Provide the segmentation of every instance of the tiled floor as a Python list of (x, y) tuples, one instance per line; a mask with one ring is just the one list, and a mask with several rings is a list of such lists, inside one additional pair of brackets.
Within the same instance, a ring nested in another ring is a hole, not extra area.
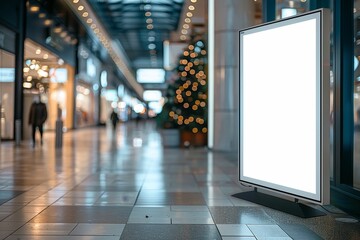
[(64, 146), (60, 149), (54, 149), (54, 133), (48, 132), (43, 146), (38, 145), (33, 149), (29, 141), (24, 141), (20, 147), (14, 147), (14, 143), (3, 142), (0, 146), (0, 239), (15, 240), (143, 240), (159, 240), (190, 239), (199, 240), (224, 239), (228, 240), (265, 239), (275, 240), (280, 239), (360, 239), (360, 223), (340, 223), (336, 218), (351, 217), (331, 206), (319, 209), (326, 212), (327, 216), (305, 219), (300, 218), (232, 197), (234, 193), (249, 190), (237, 183), (237, 159), (235, 154), (212, 152), (205, 149), (188, 149), (162, 148), (161, 138), (151, 121), (137, 126), (132, 123), (121, 124), (115, 134), (106, 128), (90, 128), (73, 131), (64, 134)]

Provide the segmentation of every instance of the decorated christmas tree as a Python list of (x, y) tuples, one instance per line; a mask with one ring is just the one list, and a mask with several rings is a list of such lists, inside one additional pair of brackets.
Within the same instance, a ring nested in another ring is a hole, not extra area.
[[(173, 127), (177, 127), (183, 131), (181, 132), (189, 132), (193, 134), (201, 134), (206, 136), (207, 130), (207, 78), (206, 71), (207, 53), (205, 47), (205, 42), (201, 38), (197, 37), (187, 47), (179, 58), (179, 64), (176, 69), (177, 71), (177, 77), (174, 83), (170, 84), (166, 94), (167, 101), (163, 110), (163, 117), (167, 117), (167, 124)], [(190, 142), (189, 145), (195, 145)]]

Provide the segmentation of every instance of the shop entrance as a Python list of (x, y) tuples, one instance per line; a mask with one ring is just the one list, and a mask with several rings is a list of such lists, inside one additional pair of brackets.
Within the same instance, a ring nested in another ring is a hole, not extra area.
[(4, 50), (0, 49), (0, 132), (1, 140), (12, 140), (14, 137), (14, 100), (15, 78), (15, 55), (11, 53)]
[(42, 102), (46, 104), (48, 113), (48, 117), (43, 130), (55, 130), (55, 126), (59, 107), (61, 110), (61, 117), (63, 121), (65, 130), (73, 127), (73, 106), (74, 96), (73, 92), (74, 86), (74, 69), (60, 58), (45, 48), (26, 38), (25, 44), (24, 71), (23, 85), (24, 97), (24, 139), (31, 139), (31, 128), (28, 124), (28, 119), (31, 105), (35, 96), (40, 96)]

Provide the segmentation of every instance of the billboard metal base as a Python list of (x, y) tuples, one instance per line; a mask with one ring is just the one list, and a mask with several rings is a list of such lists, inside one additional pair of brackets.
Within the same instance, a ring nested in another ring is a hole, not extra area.
[(276, 197), (255, 191), (250, 191), (248, 192), (243, 192), (232, 195), (234, 197), (249, 201), (258, 204), (274, 209), (303, 218), (309, 218), (313, 217), (326, 216), (326, 213), (323, 212), (314, 208), (301, 203), (289, 201), (281, 198)]

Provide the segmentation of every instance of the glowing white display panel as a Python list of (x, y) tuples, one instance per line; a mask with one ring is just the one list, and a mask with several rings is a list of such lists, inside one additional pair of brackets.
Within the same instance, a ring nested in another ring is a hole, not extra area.
[(328, 159), (328, 127), (329, 111), (328, 78), (329, 72), (328, 67), (324, 67), (323, 62), (328, 63), (328, 53), (325, 54), (323, 50), (329, 51), (329, 37), (324, 44), (323, 25), (323, 16), (324, 12), (320, 10), (291, 18), (273, 22), (245, 30), (240, 32), (240, 133), (239, 180), (254, 185), (281, 192), (308, 200), (318, 202), (328, 201), (328, 185), (329, 179), (324, 180), (328, 175), (326, 167)]
[(142, 83), (163, 83), (165, 80), (165, 70), (163, 69), (148, 69), (144, 68), (142, 69), (138, 69), (136, 73), (137, 82)]

